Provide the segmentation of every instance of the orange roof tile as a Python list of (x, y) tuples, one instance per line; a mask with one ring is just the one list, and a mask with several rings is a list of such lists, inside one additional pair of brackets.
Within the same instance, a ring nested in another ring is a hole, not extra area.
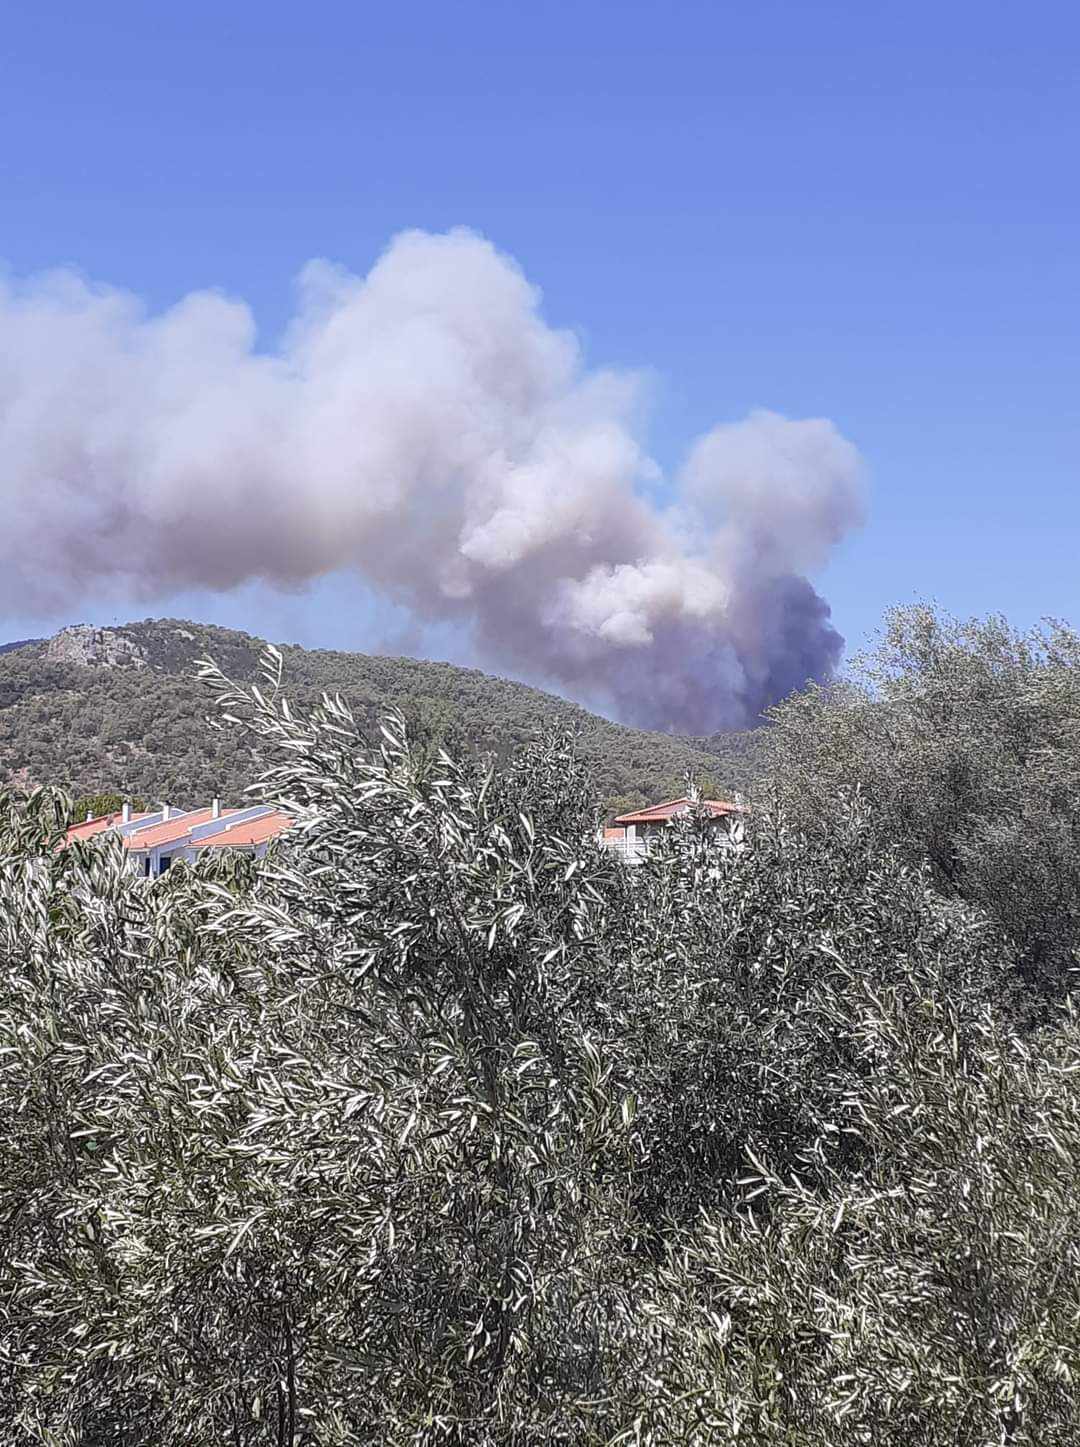
[[(194, 826), (210, 822), (214, 817), (212, 808), (206, 806), (175, 817), (126, 837), (124, 842), (127, 849), (139, 851), (152, 849), (164, 844), (180, 840)], [(232, 810), (221, 810), (221, 818), (238, 811)]]
[[(66, 841), (70, 842), (91, 837), (123, 822), (123, 816), (121, 810), (110, 814), (99, 816), (68, 827), (66, 831)], [(151, 817), (153, 811), (131, 812), (128, 822), (136, 822), (140, 819)]]
[(191, 847), (197, 850), (216, 847), (252, 846), (267, 841), (291, 826), (292, 821), (284, 814), (276, 812), (239, 823), (232, 827), (194, 841)]
[[(689, 809), (690, 801), (688, 797), (682, 797), (618, 816), (613, 822), (617, 825), (662, 823)], [(734, 813), (746, 813), (745, 807), (728, 801), (716, 800), (701, 800), (700, 803), (714, 816), (721, 817)]]

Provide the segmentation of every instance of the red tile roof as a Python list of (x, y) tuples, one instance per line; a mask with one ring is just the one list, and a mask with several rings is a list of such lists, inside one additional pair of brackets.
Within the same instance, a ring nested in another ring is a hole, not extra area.
[[(207, 807), (177, 814), (166, 820), (124, 837), (124, 848), (134, 852), (150, 851), (163, 845), (176, 844), (198, 850), (215, 847), (251, 847), (265, 842), (290, 826), (292, 820), (280, 810), (243, 821), (229, 828), (224, 827), (196, 840), (187, 840), (190, 830), (215, 820), (213, 808)], [(123, 822), (122, 813), (116, 812), (71, 826), (66, 832), (64, 844), (95, 836)], [(129, 823), (151, 818), (156, 811), (144, 811), (130, 814)], [(217, 817), (225, 821), (241, 809), (222, 809)]]
[[(79, 839), (89, 838), (123, 822), (122, 812), (118, 812), (96, 817), (71, 826), (66, 831), (66, 839), (69, 843)], [(154, 811), (131, 812), (128, 822), (135, 822), (141, 819), (150, 817)]]
[[(654, 823), (662, 823), (688, 810), (691, 802), (687, 796), (678, 799), (664, 802), (643, 809), (618, 816), (613, 822), (617, 825), (632, 825)], [(700, 804), (716, 817), (722, 817), (735, 813), (746, 813), (745, 807), (728, 801), (714, 800), (701, 800)]]
[[(210, 822), (214, 817), (212, 808), (206, 807), (179, 815), (126, 837), (124, 842), (127, 849), (139, 851), (151, 849), (180, 840), (194, 826)], [(221, 818), (238, 811), (234, 810), (221, 810)]]
[(191, 847), (197, 850), (214, 847), (228, 847), (251, 846), (265, 842), (290, 827), (292, 821), (284, 813), (276, 812), (241, 822), (230, 828), (193, 841)]

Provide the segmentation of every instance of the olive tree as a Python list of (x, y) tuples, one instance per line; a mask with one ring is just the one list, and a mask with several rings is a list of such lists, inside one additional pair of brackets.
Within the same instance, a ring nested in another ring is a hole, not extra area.
[(818, 1003), (855, 1042), (864, 1069), (831, 1130), (851, 1133), (860, 1145), (858, 1169), (842, 1168), (822, 1149), (813, 1174), (788, 1171), (768, 1150), (750, 1157), (742, 1182), (745, 1199), (734, 1211), (711, 1208), (674, 1238), (658, 1276), (663, 1284), (641, 1316), (662, 1367), (637, 1440), (690, 1443), (753, 1442), (799, 1447), (859, 1447), (863, 1445), (1065, 1447), (1080, 1436), (1080, 1031), (1071, 1015), (1054, 1031), (1022, 1040), (1002, 1029), (990, 1011), (957, 1009), (942, 993), (937, 970), (918, 960), (889, 987), (869, 982), (852, 956), (837, 953), (835, 982)]
[(998, 618), (958, 624), (927, 606), (893, 610), (877, 650), (855, 661), (847, 681), (796, 696), (775, 710), (766, 738), (768, 787), (777, 795), (795, 826), (811, 834), (827, 830), (842, 794), (858, 787), (870, 807), (877, 837), (915, 863), (928, 862), (937, 887), (983, 908), (1017, 944), (1015, 967), (1030, 1006), (1040, 999), (1058, 1000), (1072, 985), (1080, 933), (1080, 635), (1059, 623), (1023, 635)]
[[(258, 684), (238, 689), (207, 664), (222, 723), (269, 765), (258, 789), (293, 820), (264, 861), (210, 857), (147, 881), (127, 870), (120, 841), (107, 835), (60, 849), (69, 802), (50, 792), (0, 800), (0, 1416), (15, 1447), (168, 1447), (172, 1444), (574, 1444), (760, 1443), (765, 1447), (1070, 1443), (1078, 1438), (1080, 1031), (1065, 997), (1067, 937), (1037, 957), (1036, 907), (1010, 927), (969, 845), (992, 794), (935, 764), (926, 679), (860, 696), (819, 695), (788, 705), (773, 732), (791, 767), (725, 843), (695, 809), (645, 864), (631, 869), (595, 842), (599, 813), (570, 742), (547, 737), (498, 769), (413, 743), (394, 714), (373, 750), (336, 698), (302, 719), (290, 710), (272, 652)], [(920, 788), (956, 800), (954, 835), (899, 829), (907, 797), (883, 761), (882, 717), (910, 751)], [(1068, 777), (1067, 704), (1051, 730), (1051, 673), (1065, 699), (1070, 662), (1032, 661), (1044, 740), (1020, 772)], [(954, 755), (974, 751), (978, 708), (950, 724)], [(1016, 1002), (1033, 980), (1044, 988), (1040, 1022)], [(1066, 798), (1045, 786), (1042, 805), (1069, 827)]]
[(23, 848), (2, 861), (6, 897), (0, 1051), (7, 1156), (0, 1211), (11, 1233), (3, 1268), (9, 1411), (27, 1440), (66, 1442), (576, 1441), (604, 1419), (610, 1356), (630, 1350), (632, 1279), (618, 1244), (627, 1234), (628, 1089), (613, 1070), (595, 999), (625, 882), (618, 864), (592, 842), (582, 780), (571, 753), (555, 743), (532, 751), (506, 778), (410, 746), (393, 716), (374, 755), (337, 701), (303, 722), (258, 687), (241, 696), (217, 676), (219, 692), (278, 763), (265, 783), (295, 816), (289, 839), (260, 871), (178, 868), (149, 886), (124, 870), (119, 845)]

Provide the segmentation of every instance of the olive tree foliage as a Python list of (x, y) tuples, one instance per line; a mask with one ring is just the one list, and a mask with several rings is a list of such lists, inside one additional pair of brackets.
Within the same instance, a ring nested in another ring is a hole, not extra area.
[(877, 837), (915, 862), (928, 861), (936, 887), (982, 907), (1017, 943), (1015, 966), (1031, 997), (1057, 999), (1071, 986), (1080, 936), (1080, 634), (1060, 623), (1022, 634), (998, 618), (957, 623), (928, 606), (895, 609), (887, 618), (879, 648), (855, 662), (849, 681), (796, 696), (774, 711), (766, 749), (770, 783), (795, 827), (812, 832), (827, 830), (842, 795), (857, 787), (870, 805)]
[(243, 730), (271, 767), (259, 787), (294, 819), (265, 862), (209, 858), (148, 882), (126, 870), (119, 841), (105, 837), (58, 850), (67, 801), (51, 793), (0, 801), (0, 1420), (15, 1447), (151, 1447), (268, 1444), (766, 1444), (779, 1446), (1069, 1443), (1078, 1439), (1080, 1324), (1080, 1030), (1067, 1003), (1045, 1026), (1016, 1031), (1014, 950), (987, 913), (942, 890), (933, 865), (886, 841), (865, 793), (837, 791), (827, 829), (767, 803), (723, 846), (694, 813), (636, 870), (597, 846), (591, 791), (567, 740), (544, 739), (499, 771), (414, 746), (394, 715), (373, 751), (338, 700), (294, 717), (269, 652), (263, 682), (240, 690), (207, 665), (224, 726)]
[(861, 1161), (866, 1145), (850, 1125), (868, 1068), (858, 1037), (862, 987), (899, 988), (914, 969), (936, 980), (936, 990), (958, 1011), (1009, 999), (1008, 967), (984, 919), (932, 890), (928, 870), (876, 845), (870, 811), (856, 795), (837, 809), (826, 846), (791, 830), (783, 816), (765, 810), (747, 835), (739, 828), (732, 848), (718, 852), (709, 834), (692, 822), (673, 834), (668, 848), (639, 869), (628, 920), (633, 946), (623, 965), (621, 1014), (637, 1024), (628, 1067), (641, 1084), (638, 1129), (645, 1160), (642, 1207), (650, 1219), (690, 1221), (702, 1207), (739, 1198), (737, 1183), (752, 1156), (767, 1151), (782, 1176), (795, 1171), (806, 1183), (820, 1183)]
[(920, 961), (889, 987), (868, 981), (855, 961), (837, 954), (835, 982), (818, 1001), (855, 1045), (861, 1077), (829, 1130), (851, 1135), (860, 1146), (855, 1170), (822, 1151), (813, 1174), (790, 1172), (766, 1149), (747, 1164), (741, 1210), (707, 1209), (698, 1225), (671, 1236), (652, 1302), (641, 1311), (641, 1327), (654, 1341), (655, 1389), (636, 1440), (689, 1443), (749, 1442), (801, 1447), (859, 1447), (863, 1444), (1062, 1447), (1080, 1440), (1080, 1032), (1071, 1016), (1052, 1036), (1020, 1040), (1001, 1029), (989, 1010), (958, 1010), (942, 995), (937, 970)]
[(626, 1192), (630, 1105), (595, 1022), (609, 939), (623, 937), (609, 917), (628, 889), (618, 864), (582, 835), (582, 779), (571, 753), (558, 745), (532, 750), (502, 779), (411, 748), (392, 717), (376, 755), (362, 747), (346, 710), (329, 699), (321, 715), (299, 722), (283, 700), (236, 696), (219, 677), (219, 691), (282, 761), (265, 782), (296, 816), (291, 840), (257, 876), (178, 868), (149, 885), (126, 873), (117, 841), (56, 851), (47, 830), (4, 849), (2, 1063), (4, 1154), (0, 1217), (8, 1226), (2, 1268), (6, 1413), (28, 1442), (577, 1441), (584, 1416), (603, 1424), (608, 1383), (635, 1371)]
[(152, 1441), (176, 1372), (184, 1370), (154, 1332), (160, 1313), (168, 1313), (170, 1222), (155, 1209), (169, 1189), (198, 1190), (190, 1167), (206, 1133), (193, 1129), (193, 1078), (183, 1074), (228, 1026), (234, 991), (228, 986), (256, 964), (234, 940), (223, 949), (207, 927), (222, 900), (251, 886), (241, 863), (205, 867), (197, 890), (179, 874), (150, 891), (127, 869), (116, 839), (58, 849), (71, 801), (44, 790), (24, 801), (0, 798), (0, 1223), (0, 1415), (7, 1441), (140, 1444)]

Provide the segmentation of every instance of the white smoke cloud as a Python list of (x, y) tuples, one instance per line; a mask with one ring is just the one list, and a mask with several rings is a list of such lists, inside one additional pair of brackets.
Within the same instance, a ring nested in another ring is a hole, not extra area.
[(470, 627), (484, 657), (605, 700), (626, 719), (651, 726), (703, 731), (751, 722), (768, 702), (834, 667), (841, 644), (807, 578), (860, 517), (859, 460), (828, 420), (792, 421), (766, 411), (715, 429), (696, 442), (664, 508), (648, 501), (659, 473), (638, 439), (639, 385), (633, 375), (586, 371), (577, 341), (542, 321), (538, 295), (513, 262), (472, 232), (401, 234), (364, 279), (317, 261), (302, 273), (298, 314), (276, 354), (258, 353), (249, 308), (215, 293), (192, 294), (161, 316), (148, 316), (133, 297), (60, 273), (0, 291), (0, 614), (68, 613), (104, 586), (145, 602), (188, 587), (228, 589), (255, 578), (292, 586), (349, 567), (420, 620), (456, 620)]

